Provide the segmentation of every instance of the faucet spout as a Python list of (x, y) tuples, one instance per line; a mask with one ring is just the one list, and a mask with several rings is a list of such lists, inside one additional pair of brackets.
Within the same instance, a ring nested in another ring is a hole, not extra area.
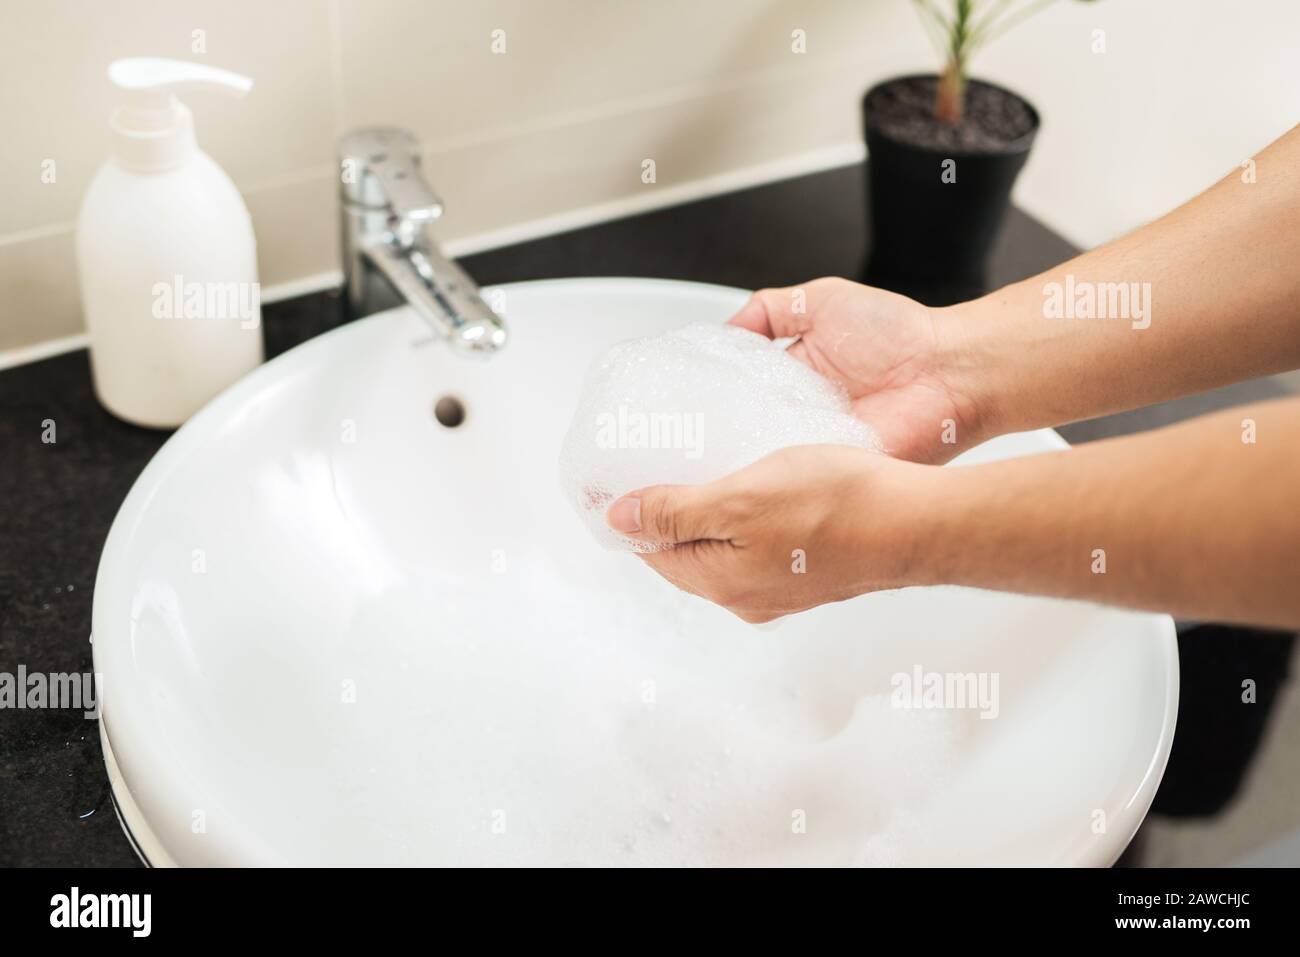
[(442, 214), (443, 204), (420, 176), (418, 143), (411, 134), (401, 129), (379, 128), (356, 131), (343, 138), (340, 145), (341, 201), (346, 309), (355, 318), (407, 302), (438, 336), (459, 352), (484, 355), (504, 347), (509, 334), (502, 318), (485, 302), (477, 285), (461, 267), (441, 253), (425, 227)]
[(436, 333), (458, 351), (482, 354), (495, 352), (505, 345), (508, 335), (504, 322), (483, 299), (477, 286), (459, 266), (444, 256), (434, 246), (405, 248), (391, 242), (378, 240), (365, 245), (365, 254), (378, 270)]

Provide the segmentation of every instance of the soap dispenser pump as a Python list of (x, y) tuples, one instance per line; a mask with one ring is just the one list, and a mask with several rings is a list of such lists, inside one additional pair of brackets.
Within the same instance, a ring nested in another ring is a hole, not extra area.
[(196, 145), (192, 113), (175, 97), (178, 92), (211, 91), (243, 96), (252, 88), (249, 78), (200, 64), (155, 58), (132, 58), (112, 62), (108, 74), (120, 101), (110, 120), (112, 154), (93, 179), (83, 201), (76, 228), (76, 251), (83, 311), (89, 335), (94, 388), (103, 406), (120, 418), (139, 425), (163, 428), (179, 426), (216, 394), (261, 363), (263, 355), (255, 239), (247, 206), (227, 174)]

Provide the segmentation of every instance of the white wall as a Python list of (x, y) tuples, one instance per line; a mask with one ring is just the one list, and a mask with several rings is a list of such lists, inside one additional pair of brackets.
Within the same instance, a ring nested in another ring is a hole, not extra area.
[[(1102, 0), (1098, 3), (1062, 2), (1005, 36), (976, 63), (976, 72), (1024, 91), (1040, 108), (1044, 128), (1016, 192), (1017, 202), (1082, 246), (1096, 245), (1158, 216), (1204, 189), (1300, 120), (1300, 4), (1291, 0)], [(1105, 30), (1105, 54), (1091, 53), (1092, 30)]]

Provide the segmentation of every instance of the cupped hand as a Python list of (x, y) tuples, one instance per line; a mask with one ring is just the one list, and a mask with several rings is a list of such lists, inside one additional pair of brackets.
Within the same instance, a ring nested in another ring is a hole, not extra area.
[(706, 485), (649, 487), (622, 497), (610, 507), (606, 516), (612, 529), (643, 542), (674, 545), (669, 549), (641, 554), (641, 558), (677, 587), (713, 601), (747, 621), (760, 622), (871, 591), (923, 583), (926, 577), (918, 561), (921, 526), (943, 469), (902, 461), (847, 446), (813, 445), (783, 449), (742, 470)]
[(876, 429), (888, 454), (916, 462), (939, 463), (984, 439), (977, 400), (959, 381), (958, 343), (952, 324), (940, 318), (940, 313), (906, 297), (839, 278), (822, 278), (799, 286), (758, 290), (730, 323), (772, 338), (799, 337), (789, 350), (792, 355), (847, 390), (856, 416)]

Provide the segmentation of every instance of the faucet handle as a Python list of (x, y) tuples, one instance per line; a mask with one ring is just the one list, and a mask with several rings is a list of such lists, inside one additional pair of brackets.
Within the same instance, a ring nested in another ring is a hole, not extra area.
[(443, 211), (442, 201), (425, 182), (420, 173), (418, 156), (407, 155), (391, 156), (369, 165), (369, 171), (379, 179), (394, 215), (405, 221), (418, 224), (432, 221), (440, 217)]
[(339, 150), (342, 200), (347, 204), (373, 208), (386, 208), (403, 222), (418, 225), (437, 219), (443, 212), (442, 202), (420, 175), (420, 145), (412, 133), (399, 128), (370, 128), (352, 132), (341, 140)]

